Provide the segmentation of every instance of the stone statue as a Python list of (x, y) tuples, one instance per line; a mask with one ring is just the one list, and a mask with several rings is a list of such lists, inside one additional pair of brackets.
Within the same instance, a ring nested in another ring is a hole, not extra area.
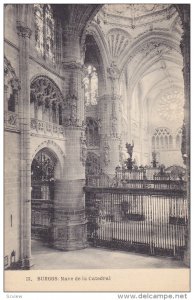
[(152, 153), (152, 167), (155, 168), (156, 168), (158, 164), (157, 159), (157, 154), (154, 150)]
[(134, 142), (132, 140), (132, 144), (126, 143), (126, 145), (127, 151), (131, 159), (132, 159), (133, 150), (134, 146)]
[(111, 65), (107, 70), (111, 79), (114, 80), (119, 78), (120, 72), (115, 62), (113, 61), (111, 64)]

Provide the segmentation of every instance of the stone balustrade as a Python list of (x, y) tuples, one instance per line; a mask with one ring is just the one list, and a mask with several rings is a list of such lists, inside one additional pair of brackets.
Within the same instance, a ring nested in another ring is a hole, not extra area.
[(36, 119), (32, 118), (31, 119), (31, 133), (33, 134), (44, 135), (52, 137), (64, 138), (65, 136), (65, 131), (63, 126), (53, 123)]

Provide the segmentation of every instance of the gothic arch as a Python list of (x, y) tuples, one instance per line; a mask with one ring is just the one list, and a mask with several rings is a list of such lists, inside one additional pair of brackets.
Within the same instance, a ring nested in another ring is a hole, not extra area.
[[(99, 82), (100, 86), (99, 91), (104, 90), (102, 91), (106, 90), (107, 82), (107, 67), (109, 64), (108, 50), (106, 42), (102, 32), (100, 32), (100, 30), (97, 25), (96, 25), (92, 23), (87, 29), (84, 36), (82, 40), (82, 48), (84, 44), (86, 47), (86, 39), (89, 35), (90, 36), (92, 37), (94, 42), (96, 45), (95, 53), (91, 52), (95, 55), (96, 53), (96, 57), (99, 62), (97, 69), (97, 73), (100, 75), (99, 78)], [(86, 50), (85, 53), (86, 54)], [(85, 56), (86, 59), (86, 55)]]
[(87, 29), (85, 33), (85, 34), (82, 39), (82, 43), (86, 42), (85, 41), (85, 39), (88, 34), (93, 36), (94, 39), (99, 49), (102, 61), (103, 61), (103, 69), (106, 70), (106, 68), (110, 63), (110, 59), (108, 55), (108, 50), (107, 43), (104, 36), (103, 32), (101, 31), (99, 27), (96, 23), (92, 22), (88, 28)]
[(37, 146), (35, 150), (33, 152), (31, 158), (31, 162), (32, 162), (36, 155), (39, 151), (44, 149), (49, 152), (50, 156), (54, 158), (53, 159), (59, 163), (60, 171), (60, 175), (59, 173), (60, 178), (62, 178), (64, 174), (65, 155), (65, 154), (61, 148), (58, 144), (51, 140), (46, 140)]

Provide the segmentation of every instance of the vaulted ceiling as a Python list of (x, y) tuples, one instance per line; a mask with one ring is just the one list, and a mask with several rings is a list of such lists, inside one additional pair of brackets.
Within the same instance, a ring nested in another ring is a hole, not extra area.
[[(137, 93), (136, 89), (141, 89), (141, 98), (142, 104), (148, 104), (152, 107), (155, 102), (164, 100), (167, 105), (170, 101), (165, 101), (166, 94), (177, 106), (180, 110), (179, 102), (183, 106), (183, 95), (184, 85), (182, 69), (183, 69), (183, 60), (180, 45), (182, 30), (181, 21), (179, 15), (175, 6), (167, 4), (106, 4), (100, 10), (89, 27), (98, 28), (95, 32), (97, 38), (98, 33), (104, 44), (101, 47), (101, 53), (108, 53), (108, 58), (110, 64), (114, 60), (121, 72), (127, 72), (127, 82), (129, 93), (128, 92), (129, 101), (136, 101)], [(174, 96), (177, 92), (179, 95), (177, 103)], [(181, 109), (180, 115), (182, 118), (182, 111), (183, 107)]]

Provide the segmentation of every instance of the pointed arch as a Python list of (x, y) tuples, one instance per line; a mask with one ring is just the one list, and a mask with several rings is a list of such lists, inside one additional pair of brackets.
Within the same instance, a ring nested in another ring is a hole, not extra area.
[(61, 179), (64, 175), (64, 171), (65, 157), (66, 157), (64, 152), (58, 144), (51, 140), (46, 140), (37, 146), (32, 153), (31, 158), (31, 160), (32, 162), (38, 152), (44, 149), (45, 149), (53, 159), (53, 160), (58, 162), (59, 164), (59, 176)]
[(155, 31), (151, 32), (147, 32), (136, 39), (134, 43), (131, 45), (130, 50), (128, 53), (128, 55), (124, 56), (120, 62), (120, 69), (123, 70), (124, 68), (129, 62), (137, 53), (145, 51), (145, 50), (149, 52), (155, 49), (160, 45), (164, 45), (175, 50), (176, 52), (181, 53), (180, 47), (180, 43), (179, 39), (175, 37), (172, 33), (164, 31)]

